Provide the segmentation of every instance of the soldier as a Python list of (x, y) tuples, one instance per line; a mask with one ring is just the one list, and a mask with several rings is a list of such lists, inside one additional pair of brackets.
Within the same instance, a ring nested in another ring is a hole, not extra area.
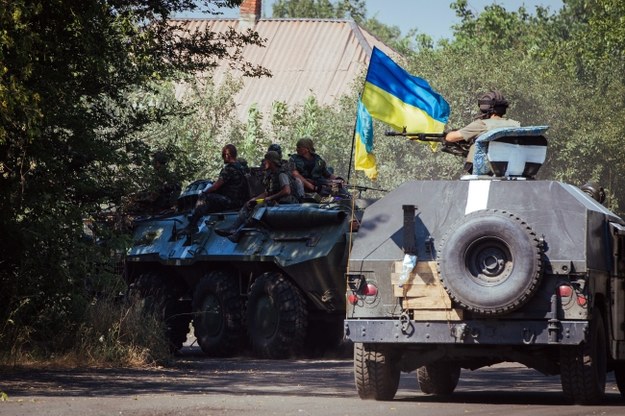
[(503, 118), (509, 105), (504, 96), (498, 91), (494, 90), (487, 93), (478, 100), (479, 109), (481, 114), (477, 119), (461, 129), (449, 132), (442, 140), (445, 142), (457, 142), (463, 140), (471, 144), (470, 150), (463, 169), (468, 173), (472, 173), (473, 167), (474, 144), (476, 139), (485, 132), (496, 128), (507, 127), (520, 127), (520, 122), (511, 119)]
[(280, 204), (290, 204), (300, 202), (300, 198), (297, 194), (295, 181), (288, 169), (283, 166), (283, 162), (277, 152), (273, 151), (268, 151), (264, 157), (263, 163), (267, 174), (264, 181), (265, 191), (249, 200), (239, 212), (239, 216), (235, 224), (230, 229), (216, 229), (215, 231), (218, 235), (227, 236), (233, 241), (238, 241), (241, 229), (249, 223), (249, 219), (254, 207), (259, 203), (271, 205)]
[(232, 144), (228, 144), (222, 148), (222, 157), (224, 162), (224, 166), (220, 172), (217, 181), (201, 193), (195, 207), (191, 213), (188, 226), (180, 232), (189, 235), (197, 232), (197, 223), (199, 219), (206, 214), (226, 210), (239, 209), (249, 197), (249, 190), (244, 166), (237, 159), (237, 148)]
[(290, 162), (293, 169), (292, 175), (301, 181), (305, 192), (314, 192), (321, 193), (324, 186), (330, 184), (332, 180), (337, 179), (329, 170), (325, 161), (316, 153), (312, 139), (308, 138), (301, 138), (296, 144), (296, 154), (291, 155)]
[(294, 179), (291, 173), (286, 167), (278, 152), (274, 151), (268, 151), (265, 155), (264, 164), (267, 175), (264, 182), (265, 187), (265, 191), (251, 200), (264, 199), (265, 202), (288, 203), (299, 203), (301, 195), (298, 195), (297, 187)]
[(276, 143), (272, 143), (268, 148), (268, 152), (271, 151), (278, 153), (283, 168), (289, 171), (291, 175), (295, 181), (295, 188), (296, 194), (300, 200), (303, 198), (305, 192), (304, 187), (302, 180), (297, 177), (294, 173), (294, 164), (292, 159), (287, 160), (283, 159), (282, 149), (280, 145)]
[(592, 181), (586, 183), (580, 187), (581, 190), (597, 201), (601, 204), (605, 203), (606, 195), (604, 188), (597, 183)]
[(273, 151), (277, 153), (278, 153), (280, 159), (282, 160), (282, 150), (280, 145), (276, 143), (272, 143), (268, 148), (268, 151)]

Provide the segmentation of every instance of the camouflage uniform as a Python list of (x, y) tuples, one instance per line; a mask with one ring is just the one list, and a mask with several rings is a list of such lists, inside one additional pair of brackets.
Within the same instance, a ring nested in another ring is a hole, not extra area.
[(241, 206), (250, 198), (246, 175), (246, 169), (241, 163), (237, 162), (234, 163), (226, 164), (219, 174), (219, 178), (223, 180), (224, 184), (216, 193), (228, 197), (237, 208)]
[(326, 162), (316, 153), (310, 153), (314, 157), (310, 160), (308, 160), (302, 156), (295, 154), (291, 155), (289, 162), (289, 166), (300, 173), (305, 178), (311, 181), (316, 185), (326, 184), (331, 176), (331, 172), (328, 170)]
[(479, 119), (472, 122), (458, 131), (462, 136), (465, 141), (471, 144), (470, 149), (465, 162), (464, 170), (469, 173), (473, 173), (473, 166), (475, 155), (475, 140), (482, 134), (493, 129), (505, 127), (519, 127), (520, 123), (514, 120), (505, 118), (495, 119), (494, 117), (489, 119)]
[(285, 184), (289, 184), (291, 190), (291, 194), (280, 198), (277, 202), (281, 204), (299, 203), (302, 195), (299, 195), (298, 187), (295, 180), (289, 170), (282, 168), (275, 172), (268, 171), (263, 181), (263, 184), (268, 195), (273, 195), (279, 192)]
[(249, 191), (246, 176), (246, 169), (238, 162), (226, 164), (220, 172), (219, 178), (223, 180), (223, 184), (220, 189), (212, 193), (201, 194), (192, 215), (192, 219), (196, 221), (200, 217), (209, 213), (240, 208), (249, 199)]

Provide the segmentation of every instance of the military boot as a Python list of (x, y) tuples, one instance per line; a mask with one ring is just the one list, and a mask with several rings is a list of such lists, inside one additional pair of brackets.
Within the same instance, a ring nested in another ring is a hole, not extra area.
[(189, 222), (187, 226), (179, 231), (177, 235), (185, 235), (190, 236), (195, 234), (198, 232), (198, 228), (197, 223), (199, 219), (199, 215), (197, 215), (195, 210), (194, 210), (189, 217)]
[(228, 228), (215, 228), (214, 231), (217, 235), (224, 237), (229, 237), (236, 233), (239, 233), (246, 224), (247, 222), (248, 211), (244, 211), (246, 212), (240, 211), (234, 223)]

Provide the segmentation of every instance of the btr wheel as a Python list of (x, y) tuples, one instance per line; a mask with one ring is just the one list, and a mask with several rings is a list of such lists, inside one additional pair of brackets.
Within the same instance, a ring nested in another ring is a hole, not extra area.
[(572, 403), (588, 405), (601, 403), (605, 393), (607, 365), (607, 344), (604, 323), (599, 309), (593, 308), (589, 331), (586, 340), (579, 345), (561, 347), (560, 357), (561, 381), (564, 394)]
[(420, 367), (417, 371), (417, 378), (421, 391), (426, 394), (439, 395), (449, 395), (453, 393), (458, 383), (461, 371), (461, 368), (457, 365), (452, 363), (439, 361)]
[(307, 329), (307, 317), (308, 313), (305, 302), (298, 288), (278, 273), (265, 273), (256, 279), (250, 288), (248, 296), (247, 315), (248, 334), (253, 351), (262, 358), (285, 358), (289, 356), (298, 354), (302, 351)]
[(486, 315), (492, 315), (508, 313), (519, 308), (529, 300), (538, 287), (542, 274), (542, 246), (532, 229), (516, 215), (503, 211), (485, 210), (468, 214), (443, 241), (437, 260), (439, 276), (450, 297), (462, 307), (470, 311)]
[(169, 344), (170, 352), (178, 351), (183, 345), (189, 330), (189, 324), (191, 320), (191, 312), (187, 302), (180, 300), (180, 294), (182, 290), (167, 282), (166, 278), (162, 274), (155, 272), (141, 274), (138, 278), (130, 287), (130, 296), (141, 299), (144, 312), (153, 316), (163, 323), (164, 335)]
[(236, 280), (222, 272), (210, 272), (198, 284), (195, 290), (193, 298), (194, 321), (195, 335), (202, 350), (206, 354), (212, 356), (231, 356), (237, 353), (243, 344), (244, 338), (243, 311), (243, 303)]
[(382, 344), (354, 343), (354, 368), (355, 382), (360, 399), (372, 399), (380, 401), (387, 401), (393, 399), (398, 389), (400, 377), (400, 369), (397, 362), (397, 355), (393, 348)]

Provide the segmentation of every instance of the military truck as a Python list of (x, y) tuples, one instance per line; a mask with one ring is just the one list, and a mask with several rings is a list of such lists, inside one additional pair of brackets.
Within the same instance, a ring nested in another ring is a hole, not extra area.
[(351, 200), (334, 200), (325, 203), (309, 203), (275, 206), (257, 205), (248, 224), (242, 230), (240, 238), (236, 241), (215, 233), (215, 229), (229, 229), (237, 220), (238, 212), (222, 212), (207, 215), (201, 220), (198, 233), (190, 236), (179, 233), (188, 223), (188, 211), (194, 206), (200, 192), (209, 185), (211, 181), (196, 181), (187, 187), (178, 200), (176, 213), (135, 221), (133, 243), (126, 256), (125, 277), (130, 288), (165, 324), (168, 338), (174, 350), (180, 349), (186, 339), (191, 321), (199, 347), (209, 356), (233, 356), (250, 350), (262, 358), (282, 358), (309, 352), (316, 353), (342, 342), (346, 284), (344, 278), (353, 214)]
[(555, 181), (534, 179), (547, 154), (546, 126), (494, 130), (480, 136), (475, 144), (474, 174), (451, 181), (408, 181), (366, 209), (348, 264), (347, 317), (345, 324), (346, 337), (354, 342), (355, 383), (361, 399), (391, 400), (397, 392), (400, 372), (415, 372), (422, 393), (445, 396), (453, 393), (463, 370), (473, 370), (503, 362), (517, 362), (547, 375), (560, 375), (563, 392), (571, 402), (583, 404), (599, 403), (604, 396), (607, 372), (614, 371), (620, 393), (625, 396), (625, 222), (576, 186)]

